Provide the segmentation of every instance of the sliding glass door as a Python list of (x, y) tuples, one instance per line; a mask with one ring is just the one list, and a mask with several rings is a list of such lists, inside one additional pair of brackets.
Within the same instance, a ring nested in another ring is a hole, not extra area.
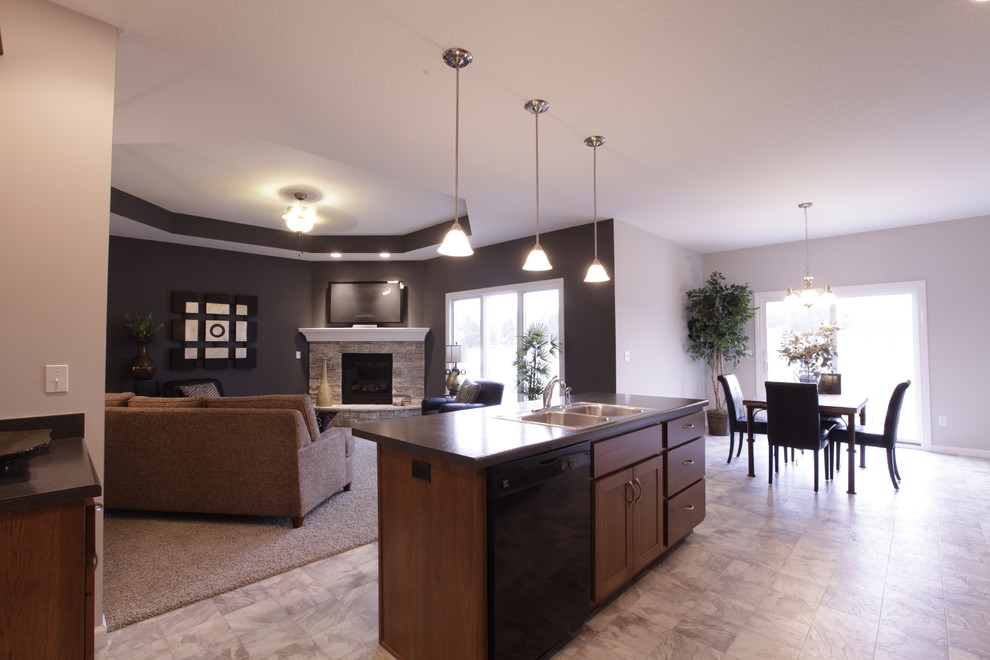
[(784, 332), (789, 329), (798, 332), (816, 329), (822, 321), (838, 324), (837, 343), (838, 352), (834, 372), (841, 374), (842, 391), (866, 394), (869, 398), (867, 412), (870, 426), (882, 424), (890, 394), (898, 382), (911, 379), (912, 385), (907, 391), (902, 409), (898, 433), (900, 442), (928, 447), (930, 442), (927, 381), (927, 348), (924, 281), (835, 288), (836, 298), (834, 305), (809, 307), (784, 303), (782, 292), (761, 293), (755, 297), (759, 310), (755, 354), (761, 358), (762, 369), (757, 369), (756, 390), (762, 394), (765, 380), (794, 381), (794, 369), (778, 353)]
[[(504, 401), (519, 399), (515, 370), (513, 366), (520, 337), (531, 324), (543, 324), (553, 336), (563, 341), (562, 280), (557, 279), (511, 286), (447, 294), (448, 318), (447, 344), (461, 343), (463, 360), (459, 367), (467, 370), (467, 378), (483, 378), (504, 382), (507, 394)], [(552, 363), (550, 373), (564, 377), (563, 351)]]

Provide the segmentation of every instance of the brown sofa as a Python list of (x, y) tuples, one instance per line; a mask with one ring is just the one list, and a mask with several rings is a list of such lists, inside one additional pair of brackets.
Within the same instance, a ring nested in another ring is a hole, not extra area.
[(105, 465), (104, 499), (106, 508), (160, 511), (290, 517), (294, 527), (302, 526), (305, 514), (337, 492), (351, 489), (353, 439), (347, 428), (331, 428), (320, 433), (310, 397), (303, 395), (277, 395), (246, 397), (190, 398), (145, 397), (126, 394), (106, 394)]

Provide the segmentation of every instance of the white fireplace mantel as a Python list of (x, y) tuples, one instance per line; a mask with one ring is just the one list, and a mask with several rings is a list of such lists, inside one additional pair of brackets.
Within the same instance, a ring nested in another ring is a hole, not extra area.
[(308, 343), (321, 342), (394, 342), (411, 341), (420, 342), (424, 341), (431, 328), (413, 328), (409, 327), (389, 328), (378, 327), (366, 328), (355, 328), (299, 328), (299, 332), (303, 333)]

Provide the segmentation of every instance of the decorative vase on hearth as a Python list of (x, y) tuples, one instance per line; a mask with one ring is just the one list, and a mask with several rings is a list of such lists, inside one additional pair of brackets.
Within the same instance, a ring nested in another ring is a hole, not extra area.
[(147, 342), (138, 342), (138, 354), (131, 363), (130, 371), (134, 380), (149, 380), (154, 377), (156, 370), (156, 366), (153, 360), (146, 352)]
[(327, 376), (327, 362), (326, 358), (322, 358), (322, 378), (317, 392), (316, 403), (317, 407), (328, 407), (332, 405), (332, 398)]

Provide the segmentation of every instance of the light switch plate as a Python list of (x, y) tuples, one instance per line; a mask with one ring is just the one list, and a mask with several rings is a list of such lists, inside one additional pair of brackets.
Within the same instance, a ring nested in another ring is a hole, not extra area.
[(69, 386), (69, 369), (68, 365), (45, 365), (45, 393), (52, 393), (68, 392)]

